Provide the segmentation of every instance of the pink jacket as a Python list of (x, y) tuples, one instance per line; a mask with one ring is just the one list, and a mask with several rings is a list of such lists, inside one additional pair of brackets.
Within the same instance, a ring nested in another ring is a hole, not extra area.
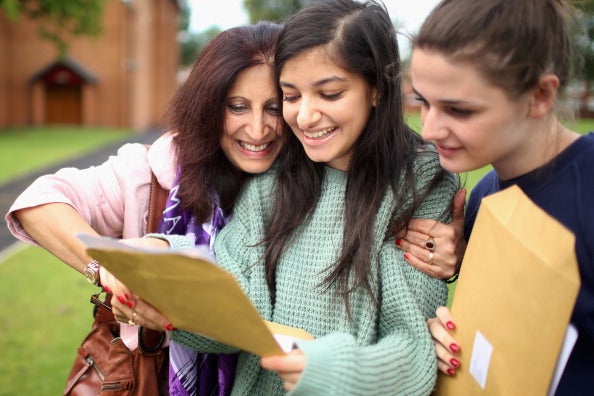
[[(43, 176), (34, 181), (14, 202), (5, 217), (10, 232), (18, 239), (36, 245), (35, 241), (27, 234), (13, 214), (16, 210), (37, 206), (48, 203), (67, 203), (76, 209), (82, 216), (100, 235), (113, 237), (130, 238), (143, 236), (146, 230), (151, 174), (152, 170), (163, 188), (170, 190), (174, 181), (176, 170), (175, 152), (171, 133), (162, 136), (153, 143), (149, 150), (142, 144), (126, 144), (119, 148), (116, 155), (111, 157), (103, 164), (85, 169), (64, 168), (53, 174)], [(131, 350), (137, 348), (137, 327), (121, 323), (120, 335), (124, 342)]]
[(63, 168), (54, 174), (42, 176), (33, 182), (14, 202), (5, 217), (9, 229), (16, 238), (32, 244), (37, 244), (23, 229), (18, 221), (13, 215), (13, 211), (48, 203), (67, 203), (76, 209), (81, 215), (100, 235), (114, 237), (131, 238), (143, 236), (146, 228), (151, 171), (153, 171), (162, 187), (169, 190), (175, 178), (175, 153), (171, 134), (166, 134), (155, 141), (148, 151), (144, 145), (136, 143), (124, 145), (118, 149), (117, 155), (109, 157), (103, 164), (85, 169)]

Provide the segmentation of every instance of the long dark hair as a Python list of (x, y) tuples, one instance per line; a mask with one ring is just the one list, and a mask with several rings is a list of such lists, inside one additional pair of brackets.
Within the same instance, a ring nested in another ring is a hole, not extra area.
[(235, 167), (227, 158), (220, 145), (220, 140), (224, 130), (224, 120), (226, 96), (232, 87), (238, 75), (247, 68), (262, 64), (272, 65), (275, 46), (282, 25), (267, 22), (260, 22), (254, 25), (231, 28), (215, 36), (199, 55), (186, 82), (179, 89), (171, 102), (166, 115), (168, 127), (177, 133), (174, 139), (176, 147), (178, 162), (181, 171), (179, 192), (183, 208), (191, 210), (199, 222), (206, 221), (211, 214), (214, 196), (218, 195), (221, 207), (226, 213), (230, 212), (247, 177), (246, 173)]
[[(397, 202), (403, 202), (404, 209), (393, 221), (400, 228), (404, 228), (426, 192), (415, 191), (416, 184), (413, 175), (413, 164), (424, 143), (420, 137), (406, 126), (403, 119), (399, 52), (394, 28), (384, 5), (373, 1), (361, 2), (346, 0), (331, 0), (318, 2), (295, 14), (287, 21), (279, 39), (275, 57), (275, 73), (278, 79), (285, 63), (294, 56), (315, 47), (323, 46), (332, 54), (337, 65), (362, 76), (370, 86), (377, 89), (377, 107), (372, 112), (365, 129), (353, 148), (347, 180), (345, 225), (342, 252), (337, 262), (332, 264), (322, 286), (327, 288), (335, 284), (348, 309), (348, 294), (362, 285), (374, 298), (368, 279), (371, 259), (370, 254), (373, 241), (375, 218), (387, 189), (391, 188)], [(289, 139), (279, 157), (279, 171), (271, 223), (265, 235), (265, 261), (268, 285), (274, 303), (275, 295), (276, 267), (291, 234), (313, 211), (319, 198), (325, 164), (309, 160), (302, 146), (289, 129), (284, 134)], [(412, 195), (412, 203), (405, 206), (406, 199)], [(446, 172), (441, 172), (435, 178), (442, 178)]]

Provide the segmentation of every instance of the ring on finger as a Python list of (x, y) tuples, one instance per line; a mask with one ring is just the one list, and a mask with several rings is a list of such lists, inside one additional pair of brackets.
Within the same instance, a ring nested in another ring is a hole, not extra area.
[(428, 259), (427, 260), (429, 264), (432, 264), (433, 262), (434, 256), (434, 252), (430, 252), (428, 256)]
[(136, 325), (135, 321), (136, 319), (137, 314), (136, 311), (133, 311), (133, 313), (132, 318), (128, 320), (128, 324), (131, 325)]
[(434, 251), (436, 246), (435, 243), (434, 239), (432, 237), (428, 239), (427, 239), (424, 244), (425, 248), (431, 252), (433, 252)]

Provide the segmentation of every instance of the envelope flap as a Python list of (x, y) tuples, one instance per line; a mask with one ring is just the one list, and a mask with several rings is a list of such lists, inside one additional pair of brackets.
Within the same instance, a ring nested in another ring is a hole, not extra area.
[(541, 260), (543, 264), (556, 271), (557, 275), (565, 278), (570, 281), (579, 283), (579, 271), (577, 265), (574, 265), (575, 257), (575, 237), (571, 231), (532, 202), (518, 186), (514, 185), (502, 191), (487, 197), (483, 198), (479, 211), (485, 211), (484, 216), (489, 216), (491, 224), (498, 223), (516, 240)]

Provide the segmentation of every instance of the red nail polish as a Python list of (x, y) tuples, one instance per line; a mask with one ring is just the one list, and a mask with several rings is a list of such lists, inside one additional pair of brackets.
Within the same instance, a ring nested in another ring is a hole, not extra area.
[(410, 258), (410, 257), (409, 253), (404, 253), (404, 255), (403, 255), (406, 261), (407, 259), (407, 262)]
[(111, 293), (111, 289), (109, 287), (105, 286), (103, 286), (103, 288), (106, 292)]
[(451, 343), (450, 346), (450, 350), (454, 353), (455, 353), (459, 352), (460, 348), (456, 343)]
[(127, 293), (125, 293), (124, 296), (126, 300), (131, 300), (131, 296)]
[(457, 359), (456, 358), (452, 358), (451, 360), (450, 358), (450, 363), (456, 368), (460, 365), (460, 361)]
[(168, 323), (165, 327), (166, 330), (169, 331), (173, 331), (175, 329), (173, 325), (170, 323)]
[(401, 239), (397, 239), (395, 243), (396, 243), (397, 246), (400, 246), (402, 242), (402, 241)]
[(127, 305), (127, 303), (125, 299), (121, 296), (117, 295), (119, 296), (116, 296), (118, 300), (121, 304)]
[(448, 368), (447, 370), (447, 374), (451, 376), (454, 376), (456, 372), (456, 370), (452, 368)]
[(452, 330), (456, 328), (455, 324), (451, 321), (449, 321), (446, 323), (446, 327), (450, 330)]
[(131, 308), (134, 308), (134, 302), (130, 301), (127, 301), (126, 304), (128, 306)]

